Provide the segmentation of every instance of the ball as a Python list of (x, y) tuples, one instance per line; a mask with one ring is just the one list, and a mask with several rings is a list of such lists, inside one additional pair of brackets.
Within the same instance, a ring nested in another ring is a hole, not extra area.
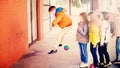
[(67, 45), (65, 45), (64, 48), (64, 50), (69, 50), (69, 46)]

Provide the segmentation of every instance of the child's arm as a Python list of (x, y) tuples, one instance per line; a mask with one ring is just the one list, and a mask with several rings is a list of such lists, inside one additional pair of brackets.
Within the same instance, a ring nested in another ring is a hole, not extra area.
[(105, 34), (105, 28), (106, 24), (105, 26), (104, 22), (102, 22), (101, 29), (100, 34), (101, 32), (101, 38), (100, 45), (102, 46), (104, 42)]
[(78, 31), (81, 35), (86, 36), (88, 30), (88, 26), (86, 24), (83, 28), (79, 27), (78, 26)]
[(53, 19), (52, 26), (54, 26), (61, 21), (61, 20), (63, 16), (62, 12), (61, 14), (58, 14), (55, 19), (54, 21)]

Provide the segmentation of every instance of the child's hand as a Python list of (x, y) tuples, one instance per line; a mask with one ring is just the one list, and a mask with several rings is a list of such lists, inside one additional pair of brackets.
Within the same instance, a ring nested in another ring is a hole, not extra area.
[(111, 38), (114, 38), (115, 34), (113, 33), (111, 36)]
[(100, 44), (100, 46), (103, 46), (103, 44)]
[(53, 27), (56, 25), (52, 24), (52, 28)]
[(101, 41), (100, 46), (103, 46), (103, 43)]
[(52, 30), (57, 28), (57, 25), (53, 26), (52, 26), (51, 30), (52, 28)]
[(96, 48), (96, 45), (93, 45), (93, 48)]

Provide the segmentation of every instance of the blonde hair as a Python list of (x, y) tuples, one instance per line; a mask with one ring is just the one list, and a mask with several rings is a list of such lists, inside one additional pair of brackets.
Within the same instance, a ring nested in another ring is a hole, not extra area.
[(100, 29), (101, 24), (101, 20), (100, 20), (95, 12), (91, 12), (88, 14), (90, 17), (89, 25), (94, 24), (98, 26)]

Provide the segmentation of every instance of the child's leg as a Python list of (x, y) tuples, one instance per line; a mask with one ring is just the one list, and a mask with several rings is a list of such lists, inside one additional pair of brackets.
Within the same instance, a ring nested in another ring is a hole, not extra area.
[(87, 43), (83, 43), (83, 48), (84, 54), (83, 52), (84, 58), (84, 63), (88, 63), (88, 56), (87, 47)]
[(98, 51), (99, 55), (100, 63), (104, 63), (104, 59), (103, 52), (103, 46), (98, 45)]
[(80, 49), (80, 51), (81, 55), (80, 53), (81, 57), (81, 61), (85, 63), (89, 62), (88, 61), (88, 57), (87, 48), (87, 44), (85, 43), (79, 43)]
[(98, 60), (96, 52), (96, 47), (94, 48), (91, 42), (90, 45), (91, 43), (90, 48), (92, 54), (94, 65), (96, 68), (98, 65)]
[(83, 44), (82, 46), (80, 42), (79, 44), (80, 50), (80, 58), (82, 63), (84, 61), (83, 54)]
[(120, 37), (117, 37), (116, 40), (116, 60), (120, 60), (120, 59), (119, 56), (120, 58), (119, 52), (120, 54)]
[(103, 48), (103, 52), (105, 56), (106, 60), (106, 63), (109, 63), (110, 62), (110, 58), (108, 53), (107, 50), (107, 44), (109, 43), (104, 43)]
[(61, 30), (57, 37), (56, 42), (54, 48), (57, 49), (59, 44), (60, 44), (63, 39), (65, 35), (71, 28), (71, 26), (67, 27), (66, 27)]

